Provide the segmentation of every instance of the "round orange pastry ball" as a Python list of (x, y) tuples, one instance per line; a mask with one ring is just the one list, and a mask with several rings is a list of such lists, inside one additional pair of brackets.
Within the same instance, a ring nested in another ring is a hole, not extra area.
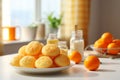
[(118, 53), (120, 50), (120, 46), (115, 43), (110, 43), (107, 48), (107, 53), (110, 54), (114, 54), (112, 55), (117, 54), (118, 54)]
[(24, 56), (20, 61), (20, 65), (21, 67), (34, 68), (36, 66), (34, 65), (36, 60), (33, 56)]
[(26, 49), (26, 45), (25, 45), (21, 47), (20, 47), (18, 51), (18, 54), (25, 56), (27, 54), (25, 50)]
[(42, 49), (42, 54), (47, 56), (54, 57), (60, 54), (60, 50), (57, 45), (53, 44), (46, 44)]
[(100, 62), (99, 58), (95, 56), (87, 56), (89, 57), (85, 58), (84, 63), (84, 65), (88, 70), (93, 71), (97, 70), (99, 68)]
[(112, 42), (113, 38), (113, 35), (111, 33), (107, 32), (106, 32), (104, 33), (103, 33), (101, 37), (103, 41), (104, 40), (107, 44), (108, 42), (108, 44)]
[(37, 41), (32, 41), (27, 45), (25, 50), (28, 55), (36, 55), (42, 52), (41, 51), (41, 50), (43, 46), (43, 44)]
[(53, 63), (52, 59), (48, 56), (42, 56), (38, 58), (35, 62), (35, 67), (38, 68), (47, 68), (51, 67)]
[(20, 60), (23, 56), (24, 55), (16, 55), (12, 58), (11, 63), (11, 65), (16, 66), (20, 66), (19, 62)]
[(69, 56), (63, 55), (65, 54), (61, 54), (55, 58), (54, 61), (57, 66), (62, 67), (70, 65), (70, 61), (68, 57)]

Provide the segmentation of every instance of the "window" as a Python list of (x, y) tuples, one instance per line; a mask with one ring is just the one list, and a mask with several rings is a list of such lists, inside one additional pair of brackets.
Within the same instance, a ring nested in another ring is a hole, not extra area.
[(35, 19), (35, 0), (3, 0), (3, 26), (10, 25), (15, 25), (26, 26), (33, 22)]
[[(56, 16), (60, 14), (60, 1), (62, 0), (3, 0), (3, 4), (2, 9), (3, 7), (2, 11), (3, 9), (2, 14), (3, 14), (2, 17), (2, 24), (3, 28), (5, 26), (19, 26), (23, 27), (27, 26), (32, 23), (36, 21), (36, 20), (40, 20), (41, 19), (46, 18), (49, 13), (54, 12), (54, 16), (55, 14)], [(19, 34), (17, 31), (17, 35)]]
[(62, 0), (41, 0), (41, 14), (42, 18), (46, 18), (46, 17), (50, 12), (54, 12), (54, 15), (57, 16), (60, 14), (60, 3), (61, 5), (60, 1)]
[(50, 12), (54, 12), (55, 16), (56, 15), (60, 14), (60, 0), (3, 0), (3, 26), (10, 25), (15, 25), (26, 26), (35, 21), (36, 20), (38, 19), (36, 18), (46, 18), (46, 17)]

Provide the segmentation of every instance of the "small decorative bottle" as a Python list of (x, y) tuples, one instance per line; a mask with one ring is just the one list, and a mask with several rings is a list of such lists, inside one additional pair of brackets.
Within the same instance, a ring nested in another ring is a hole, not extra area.
[(84, 46), (83, 32), (82, 30), (76, 30), (72, 32), (72, 35), (70, 41), (70, 52), (74, 51), (75, 50), (80, 52), (82, 56), (82, 60), (83, 60)]
[(47, 44), (54, 44), (58, 45), (58, 42), (57, 35), (53, 33), (50, 33), (47, 40)]
[(66, 41), (59, 41), (58, 46), (60, 49), (60, 53), (66, 55), (68, 55), (68, 47)]

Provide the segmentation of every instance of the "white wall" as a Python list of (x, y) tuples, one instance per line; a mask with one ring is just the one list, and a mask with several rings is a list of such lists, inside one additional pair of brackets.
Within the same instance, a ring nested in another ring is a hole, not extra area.
[(120, 0), (91, 0), (91, 12), (90, 19), (89, 34), (89, 44), (92, 44), (95, 40), (99, 38), (102, 33), (107, 32), (107, 31), (112, 33), (115, 38), (120, 38)]
[(115, 38), (120, 38), (120, 0), (101, 0), (101, 6), (100, 4), (101, 10), (100, 8), (101, 13), (100, 17), (101, 16), (100, 20), (101, 20), (100, 24), (102, 25), (100, 25), (102, 29), (101, 32), (102, 33), (108, 31), (112, 33), (114, 37), (115, 35)]
[(89, 44), (95, 43), (94, 42), (97, 38), (98, 40), (99, 34), (100, 31), (99, 30), (100, 23), (99, 25), (100, 19), (99, 20), (100, 14), (100, 0), (91, 0), (91, 4), (90, 17), (90, 21), (89, 32), (89, 36), (88, 34), (89, 38), (88, 36), (89, 40)]

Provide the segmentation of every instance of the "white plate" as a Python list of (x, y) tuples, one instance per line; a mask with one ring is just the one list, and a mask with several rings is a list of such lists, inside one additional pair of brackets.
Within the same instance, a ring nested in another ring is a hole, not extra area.
[(73, 63), (72, 63), (68, 66), (63, 67), (51, 68), (29, 68), (19, 67), (11, 66), (17, 71), (28, 73), (46, 73), (57, 72), (65, 70), (73, 66), (75, 64)]

